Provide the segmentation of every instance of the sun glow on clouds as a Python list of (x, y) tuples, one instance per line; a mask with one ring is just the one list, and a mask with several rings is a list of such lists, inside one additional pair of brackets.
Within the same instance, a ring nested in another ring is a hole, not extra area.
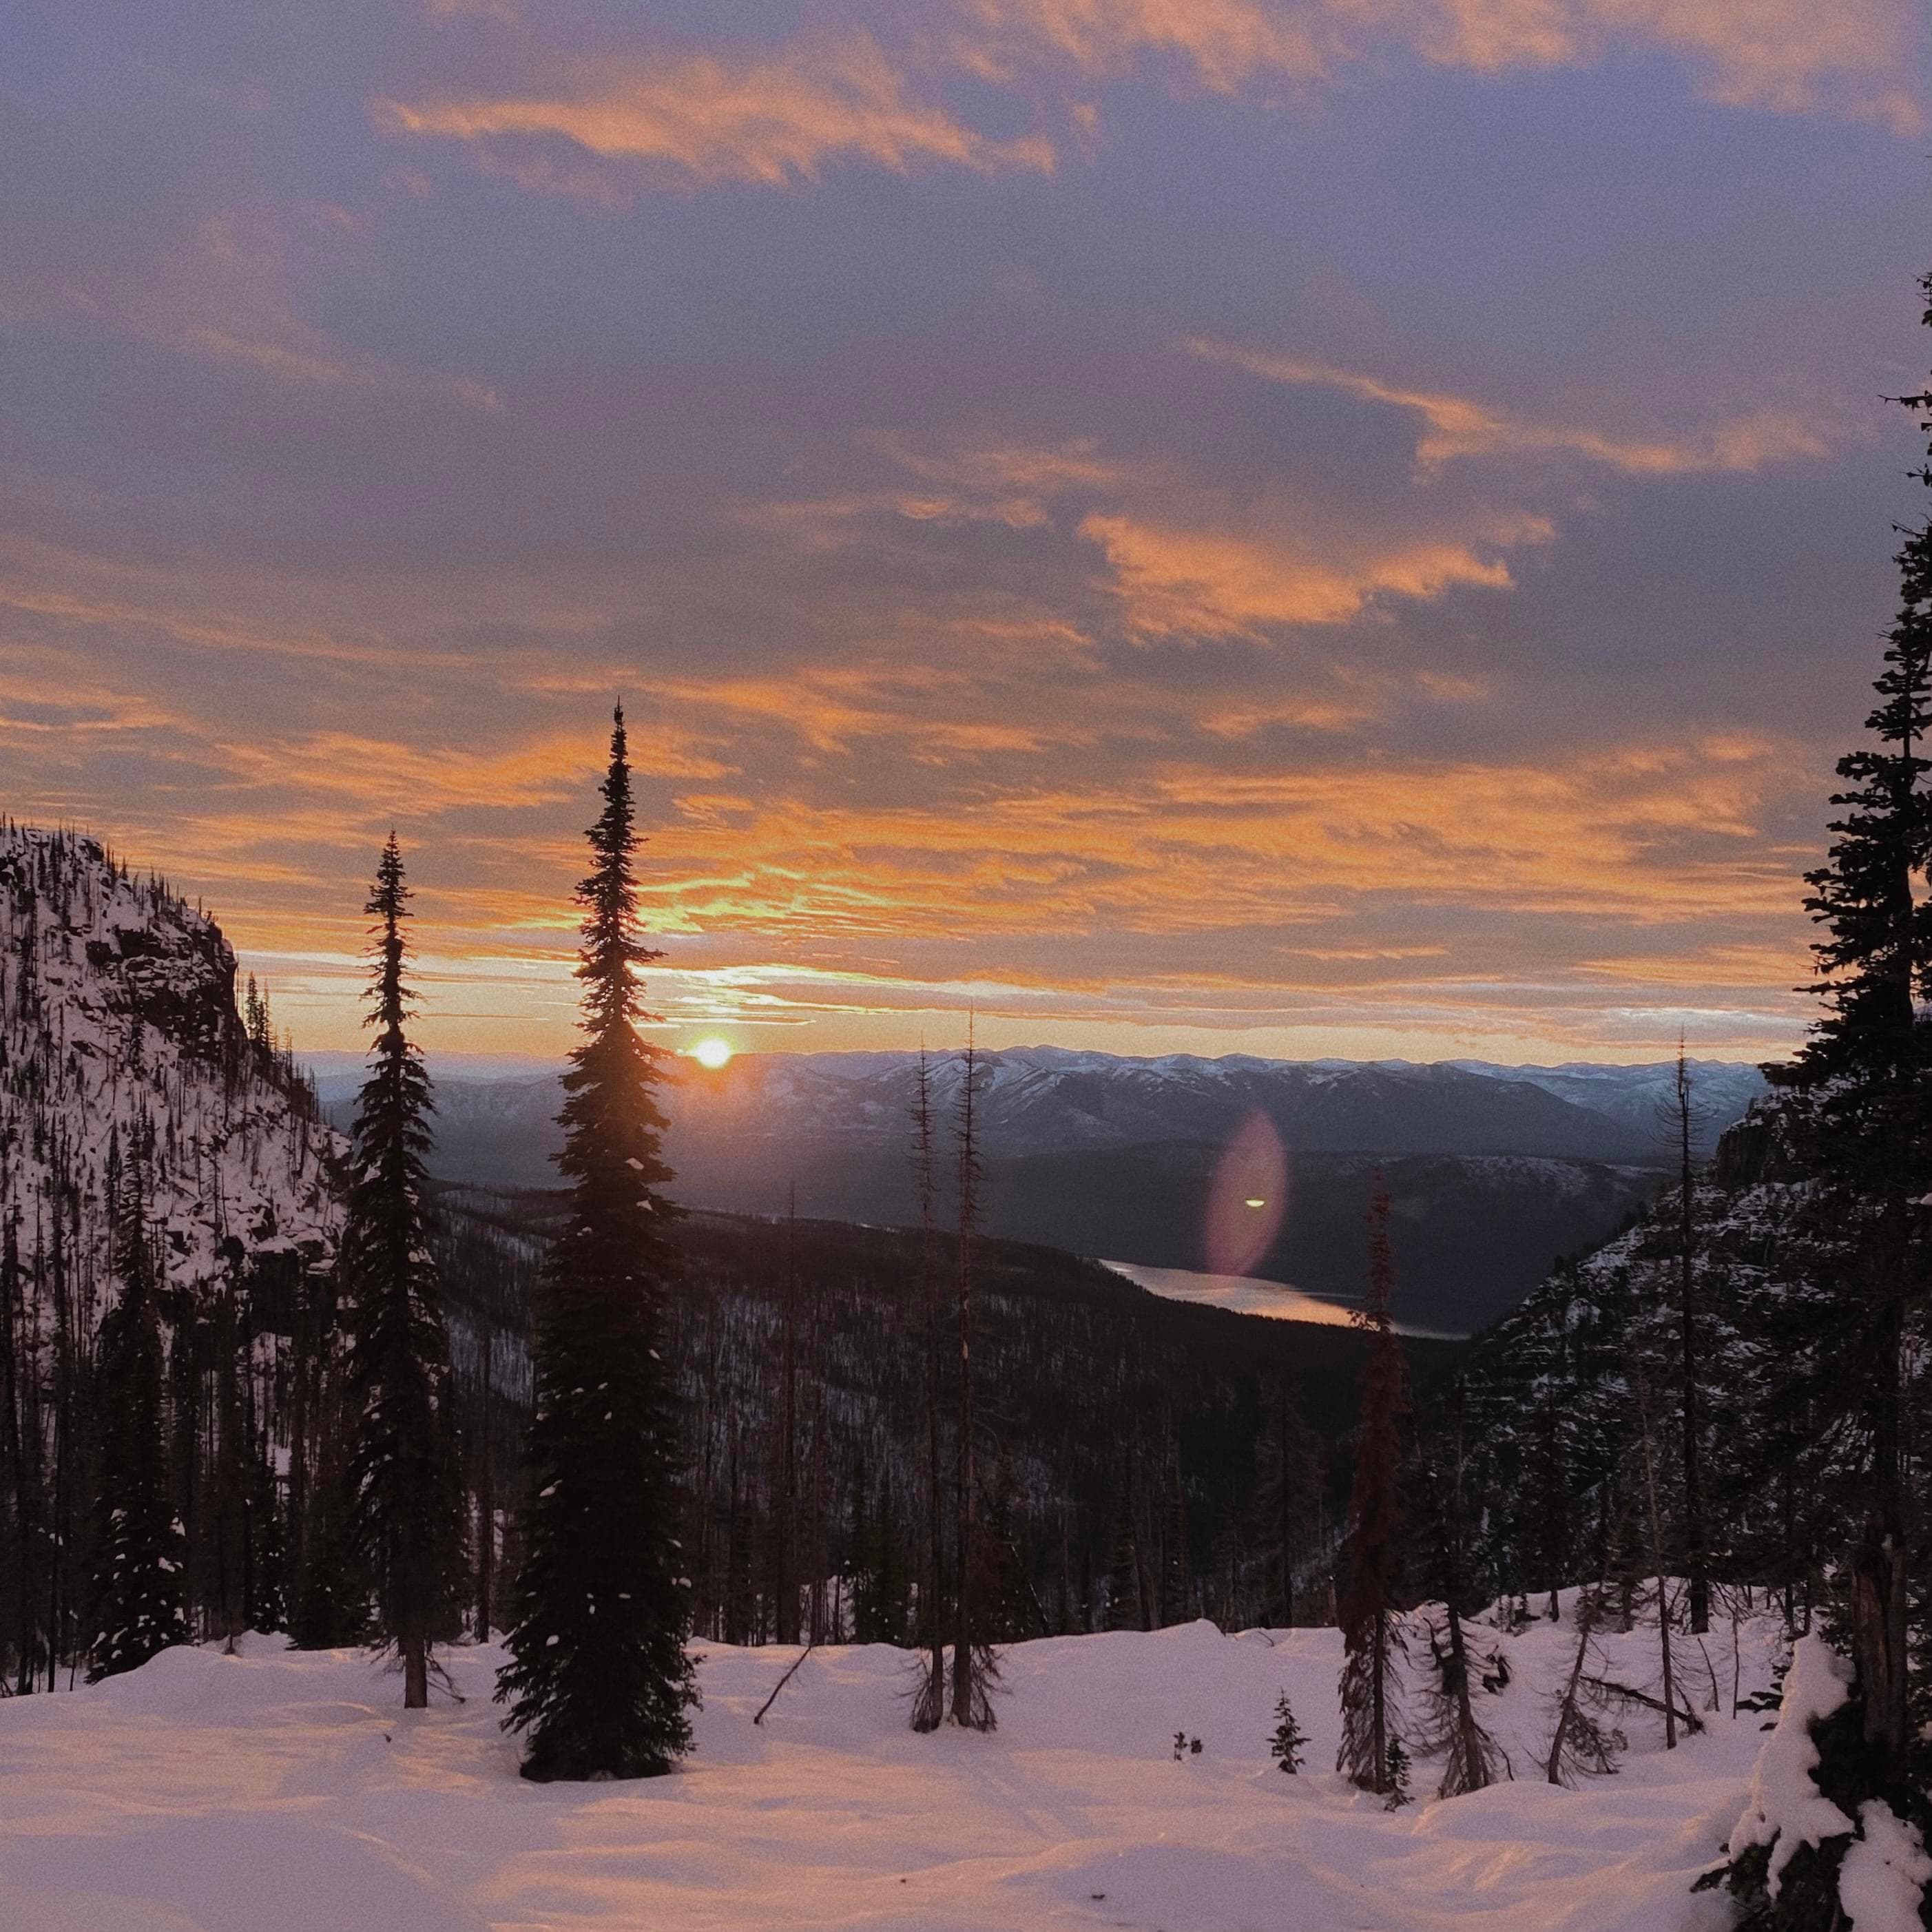
[[(356, 1046), (368, 869), (394, 824), (418, 887), (426, 1038), (442, 1046), (558, 1053), (572, 1038), (577, 881), (610, 702), (631, 706), (647, 922), (669, 955), (647, 979), (666, 1044), (912, 1045), (979, 1010), (986, 1035), (1133, 1047), (1537, 1055), (1667, 1049), (1678, 1026), (1742, 1053), (1772, 1050), (1795, 1029), (1808, 929), (1798, 902), (1882, 608), (1887, 528), (1910, 501), (1868, 398), (1916, 366), (1871, 318), (1893, 313), (1917, 155), (1845, 116), (1910, 128), (1910, 14), (1887, 0), (952, 0), (817, 11), (818, 32), (785, 40), (767, 10), (681, 10), (686, 28), (602, 0), (570, 14), (438, 0), (368, 37), (294, 36), (270, 88), (213, 30), (181, 58), (207, 86), (158, 135), (137, 56), (101, 43), (98, 98), (30, 104), (84, 133), (20, 145), (24, 193), (0, 212), (0, 304), (23, 409), (0, 462), (0, 808), (86, 823), (214, 904), (305, 1045)], [(1453, 110), (1430, 127), (1432, 179), (1396, 208), (1379, 158), (1420, 91)], [(1472, 250), (1465, 280), (1411, 250), (1426, 187)], [(1554, 206), (1533, 220), (1496, 194), (1497, 169), (1536, 166), (1553, 142)], [(1651, 137), (1678, 166), (1670, 220), (1652, 209)], [(1689, 93), (1811, 118), (1801, 128), (1699, 107)], [(328, 161), (265, 128), (328, 127)], [(1291, 163), (1322, 192), (1281, 192)]]

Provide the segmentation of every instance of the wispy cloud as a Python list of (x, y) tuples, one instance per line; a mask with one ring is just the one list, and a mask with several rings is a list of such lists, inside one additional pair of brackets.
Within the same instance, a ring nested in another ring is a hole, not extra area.
[(1197, 338), (1187, 345), (1196, 355), (1275, 382), (1324, 388), (1414, 413), (1423, 420), (1415, 449), (1418, 468), (1427, 472), (1460, 458), (1560, 453), (1574, 454), (1629, 474), (1658, 476), (1707, 472), (1749, 472), (1779, 462), (1825, 457), (1831, 446), (1820, 423), (1797, 412), (1756, 410), (1683, 439), (1619, 435), (1584, 426), (1540, 422), (1456, 394), (1412, 388), (1307, 359)]
[(1901, 134), (1918, 131), (1924, 117), (1910, 77), (1918, 20), (1902, 0), (972, 0), (962, 58), (988, 75), (1014, 77), (1045, 58), (1059, 58), (1089, 76), (1121, 72), (1148, 56), (1180, 61), (1199, 84), (1229, 94), (1256, 80), (1323, 81), (1380, 47), (1404, 46), (1435, 64), (1481, 71), (1594, 63), (1618, 48), (1662, 48), (1690, 60), (1710, 98), (1730, 104), (1790, 112), (1834, 111), (1880, 122)]
[(903, 173), (924, 166), (953, 166), (985, 173), (1010, 170), (1052, 171), (1055, 153), (1043, 136), (988, 139), (938, 105), (914, 98), (903, 75), (870, 35), (854, 32), (794, 46), (768, 58), (695, 54), (660, 60), (630, 56), (580, 64), (556, 88), (530, 93), (379, 102), (379, 121), (396, 131), (489, 143), (556, 138), (603, 161), (632, 166), (658, 179), (697, 187), (734, 182), (778, 187), (815, 180), (830, 163), (859, 161)]
[(968, 64), (994, 78), (1011, 78), (1044, 52), (1060, 56), (1088, 74), (1102, 76), (1123, 70), (1143, 53), (1166, 54), (1183, 60), (1205, 86), (1229, 92), (1262, 72), (1310, 80), (1324, 76), (1353, 44), (1348, 10), (1322, 6), (1263, 5), (1253, 0), (970, 0), (970, 27), (961, 36), (958, 50)]

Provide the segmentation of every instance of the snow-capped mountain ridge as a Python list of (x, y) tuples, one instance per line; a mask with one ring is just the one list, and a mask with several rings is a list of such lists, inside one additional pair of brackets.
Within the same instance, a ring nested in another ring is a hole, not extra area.
[[(1137, 1059), (1052, 1046), (981, 1054), (978, 1117), (986, 1156), (998, 1159), (1175, 1142), (1220, 1144), (1253, 1111), (1270, 1118), (1292, 1151), (1541, 1156), (1660, 1164), (1666, 1155), (1659, 1120), (1674, 1072), (1672, 1064), (1510, 1067), (1484, 1062), (1282, 1061), (1238, 1054), (1214, 1059), (1183, 1054)], [(681, 1060), (667, 1097), (675, 1161), (704, 1167), (710, 1142), (802, 1141), (896, 1151), (904, 1144), (916, 1079), (916, 1054), (882, 1052), (741, 1054), (718, 1073), (706, 1073)], [(468, 1179), (542, 1180), (541, 1156), (556, 1144), (552, 1124), (560, 1099), (554, 1074), (439, 1081), (446, 1170)], [(1757, 1069), (1723, 1062), (1693, 1062), (1704, 1148), (1765, 1089)], [(956, 1109), (964, 1057), (947, 1052), (928, 1058), (932, 1102), (942, 1117)], [(346, 1070), (324, 1078), (326, 1097), (346, 1098), (356, 1076)], [(502, 1143), (485, 1154), (472, 1144), (482, 1138)]]

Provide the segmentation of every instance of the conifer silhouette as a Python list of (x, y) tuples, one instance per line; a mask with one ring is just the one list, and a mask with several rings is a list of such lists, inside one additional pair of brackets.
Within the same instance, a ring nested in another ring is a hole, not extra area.
[(538, 1291), (534, 1348), (535, 1408), (527, 1444), (529, 1492), (507, 1664), (496, 1694), (529, 1744), (523, 1774), (536, 1780), (640, 1777), (666, 1772), (691, 1746), (688, 1710), (698, 1697), (688, 1652), (691, 1592), (678, 1540), (679, 1420), (673, 1375), (658, 1351), (676, 1261), (668, 1232), (674, 1211), (660, 1190), (672, 1177), (660, 1154), (659, 1054), (637, 1030), (646, 1019), (638, 970), (659, 956), (640, 937), (633, 862), (638, 836), (622, 707), (615, 714), (602, 816), (588, 834), (594, 862), (577, 895), (584, 911), (580, 965), (584, 1039), (565, 1077), (564, 1147), (558, 1163), (571, 1189), (568, 1224), (549, 1253)]

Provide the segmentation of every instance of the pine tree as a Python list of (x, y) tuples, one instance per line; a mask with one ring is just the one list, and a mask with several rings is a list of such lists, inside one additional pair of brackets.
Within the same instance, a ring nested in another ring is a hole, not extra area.
[(340, 1264), (353, 1323), (348, 1391), (355, 1439), (349, 1467), (352, 1531), (374, 1586), (381, 1640), (402, 1660), (406, 1709), (426, 1707), (431, 1634), (448, 1612), (461, 1552), (460, 1478), (450, 1456), (440, 1392), (449, 1364), (440, 1285), (430, 1252), (430, 1207), (424, 1158), (432, 1141), (428, 1123), (434, 1104), (422, 1056), (404, 1029), (413, 1010), (405, 927), (411, 896), (394, 832), (382, 851), (366, 912), (373, 920), (368, 1024), (376, 1029), (371, 1069), (359, 1096)]
[(1497, 1744), (1475, 1718), (1470, 1690), (1470, 1660), (1461, 1612), (1468, 1592), (1465, 1547), (1465, 1391), (1459, 1380), (1444, 1405), (1444, 1468), (1425, 1460), (1420, 1471), (1424, 1498), (1433, 1528), (1434, 1585), (1444, 1606), (1443, 1628), (1440, 1634), (1432, 1623), (1428, 1636), (1436, 1678), (1430, 1690), (1428, 1748), (1442, 1751), (1445, 1766), (1438, 1795), (1446, 1798), (1487, 1787), (1507, 1761)]
[(1400, 1749), (1394, 1726), (1402, 1642), (1394, 1595), (1401, 1570), (1400, 1422), (1407, 1406), (1402, 1348), (1390, 1312), (1394, 1277), (1388, 1235), (1389, 1198), (1378, 1174), (1370, 1208), (1369, 1286), (1364, 1306), (1351, 1317), (1366, 1336), (1347, 1552), (1347, 1582), (1340, 1610), (1346, 1660), (1340, 1685), (1343, 1730), (1336, 1768), (1366, 1790), (1389, 1794), (1392, 1748)]
[(1116, 1503), (1114, 1538), (1108, 1574), (1104, 1627), (1109, 1630), (1144, 1629), (1146, 1624), (1142, 1608), (1138, 1528), (1138, 1504), (1134, 1456), (1130, 1442), (1124, 1448), (1121, 1482)]
[(1559, 1592), (1570, 1560), (1573, 1534), (1570, 1490), (1562, 1426), (1553, 1396), (1546, 1394), (1536, 1411), (1534, 1434), (1526, 1474), (1529, 1520), (1526, 1541), (1531, 1586), (1547, 1592), (1547, 1616), (1552, 1622), (1559, 1618)]
[(100, 1324), (96, 1372), (100, 1424), (90, 1683), (137, 1667), (166, 1648), (189, 1640), (183, 1598), (184, 1541), (172, 1504), (165, 1430), (163, 1352), (139, 1168), (135, 1164), (124, 1181), (116, 1238), (117, 1299)]
[(568, 1222), (548, 1256), (538, 1292), (534, 1345), (535, 1408), (527, 1443), (529, 1486), (508, 1664), (500, 1676), (498, 1696), (512, 1704), (508, 1722), (528, 1737), (524, 1774), (538, 1780), (645, 1776), (666, 1772), (691, 1746), (688, 1709), (697, 1700), (694, 1666), (686, 1651), (691, 1591), (676, 1532), (680, 1520), (679, 1422), (674, 1380), (659, 1351), (675, 1270), (658, 1101), (658, 1054), (636, 1030), (646, 1019), (638, 970), (660, 956), (640, 939), (633, 863), (638, 835), (622, 708), (616, 714), (601, 818), (589, 833), (594, 865), (578, 892), (585, 914), (580, 966), (584, 1037), (566, 1076), (560, 1168), (570, 1186)]
[(1269, 1754), (1284, 1774), (1298, 1774), (1302, 1767), (1304, 1750), (1309, 1741), (1300, 1730), (1292, 1711), (1288, 1694), (1285, 1690), (1280, 1694), (1275, 1708), (1277, 1724), (1270, 1738)]
[(1274, 1423), (1260, 1445), (1256, 1504), (1261, 1520), (1261, 1550), (1265, 1580), (1264, 1620), (1282, 1628), (1294, 1627), (1294, 1574), (1300, 1533), (1310, 1494), (1318, 1486), (1322, 1478), (1316, 1463), (1320, 1446), (1297, 1418), (1286, 1388), (1279, 1392)]
[(1411, 1768), (1408, 1754), (1400, 1737), (1392, 1736), (1388, 1741), (1384, 1760), (1382, 1781), (1380, 1788), (1384, 1797), (1384, 1808), (1392, 1811), (1406, 1805), (1410, 1800), (1409, 1774)]
[(1690, 1630), (1700, 1636), (1708, 1630), (1709, 1598), (1708, 1537), (1702, 1475), (1701, 1355), (1696, 1313), (1696, 1209), (1691, 1144), (1699, 1117), (1684, 1041), (1680, 1035), (1670, 1112), (1678, 1164), (1678, 1310), (1682, 1432), (1680, 1451), (1683, 1498), (1684, 1538)]
[(326, 1306), (316, 1312), (323, 1324), (310, 1343), (320, 1357), (308, 1371), (312, 1421), (314, 1465), (304, 1479), (290, 1635), (298, 1649), (327, 1649), (360, 1643), (369, 1629), (370, 1582), (360, 1540), (356, 1534), (340, 1367), (329, 1359), (326, 1340), (332, 1318)]
[[(1867, 725), (1873, 742), (1841, 759), (1826, 865), (1809, 874), (1807, 908), (1827, 935), (1815, 946), (1817, 992), (1826, 1006), (1788, 1078), (1810, 1106), (1822, 1174), (1813, 1220), (1837, 1253), (1810, 1336), (1814, 1390), (1856, 1436), (1858, 1466), (1844, 1501), (1851, 1530), (1838, 1552), (1864, 1744), (1886, 1787), (1904, 1787), (1912, 1744), (1909, 1646), (1913, 1514), (1906, 1480), (1908, 1355), (1927, 1302), (1928, 1231), (1922, 1206), (1932, 1163), (1932, 1024), (1921, 1003), (1932, 997), (1932, 902), (1925, 895), (1932, 834), (1923, 745), (1932, 717), (1932, 524), (1909, 532), (1897, 556), (1902, 591)], [(1901, 398), (1925, 428), (1932, 425), (1932, 392)], [(1918, 473), (1932, 484), (1932, 463)]]
[(1185, 1495), (1180, 1471), (1178, 1445), (1170, 1422), (1167, 1437), (1160, 1542), (1160, 1554), (1157, 1617), (1160, 1627), (1169, 1627), (1188, 1619), (1190, 1567)]
[(245, 1441), (237, 1360), (240, 1344), (232, 1280), (224, 1285), (214, 1328), (217, 1388), (216, 1416), (218, 1434), (212, 1514), (213, 1592), (217, 1624), (230, 1652), (248, 1617), (250, 1568), (248, 1445)]
[(854, 1641), (861, 1643), (899, 1644), (904, 1638), (908, 1606), (908, 1581), (904, 1564), (903, 1545), (890, 1476), (884, 1474), (875, 1487), (869, 1485), (862, 1462), (854, 1477), (851, 1566)]

